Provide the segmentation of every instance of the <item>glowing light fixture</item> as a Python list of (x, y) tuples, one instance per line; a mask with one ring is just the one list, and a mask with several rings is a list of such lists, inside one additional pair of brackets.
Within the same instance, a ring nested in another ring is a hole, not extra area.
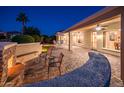
[(96, 31), (98, 31), (102, 30), (102, 27), (98, 24), (96, 28), (95, 27)]

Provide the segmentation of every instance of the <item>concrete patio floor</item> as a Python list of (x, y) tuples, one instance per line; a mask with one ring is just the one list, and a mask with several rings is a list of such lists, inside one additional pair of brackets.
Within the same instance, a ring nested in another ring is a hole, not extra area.
[[(52, 55), (57, 56), (58, 56), (58, 54), (62, 52), (63, 54), (64, 52), (64, 56), (61, 70), (62, 71), (62, 75), (69, 72), (74, 70), (74, 69), (78, 68), (84, 64), (88, 59), (88, 52), (93, 50), (91, 50), (78, 47), (72, 47), (72, 51), (68, 51), (67, 48), (67, 46), (64, 46), (58, 49), (53, 50)], [(25, 84), (34, 82), (43, 81), (41, 80), (45, 80), (49, 79), (46, 77), (48, 76), (47, 73), (47, 67), (45, 67), (45, 64), (43, 59), (41, 57), (40, 60), (42, 60), (38, 63), (34, 63), (32, 66), (28, 66), (27, 64), (27, 68), (28, 68), (26, 72), (27, 72), (29, 73), (25, 75), (24, 85)], [(112, 70), (112, 72), (111, 85), (109, 86), (114, 87), (118, 87), (123, 86), (123, 85), (120, 79), (120, 59), (119, 57), (111, 56), (113, 55), (104, 54), (108, 59), (110, 62)], [(56, 68), (51, 68), (50, 73), (50, 78), (54, 78), (54, 77), (58, 76), (59, 72), (58, 74), (58, 69)], [(32, 60), (33, 63), (36, 59), (33, 59), (35, 60)], [(30, 72), (30, 73), (28, 72), (29, 70)]]

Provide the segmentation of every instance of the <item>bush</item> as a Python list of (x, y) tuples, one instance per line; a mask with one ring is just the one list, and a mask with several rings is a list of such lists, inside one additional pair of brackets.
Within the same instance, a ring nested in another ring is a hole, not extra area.
[(27, 35), (40, 35), (40, 30), (36, 27), (30, 26), (32, 27), (26, 27), (25, 25), (24, 30), (24, 34)]
[(32, 35), (32, 36), (35, 40), (35, 42), (41, 42), (41, 37), (38, 35)]
[(29, 35), (17, 35), (13, 37), (12, 40), (13, 42), (22, 43), (33, 43), (35, 41), (33, 37)]
[(0, 39), (6, 39), (6, 38), (3, 34), (2, 36), (1, 34)]

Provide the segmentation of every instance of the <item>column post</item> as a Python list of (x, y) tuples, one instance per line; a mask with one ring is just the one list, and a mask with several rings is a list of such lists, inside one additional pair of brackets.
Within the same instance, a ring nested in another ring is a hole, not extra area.
[(121, 17), (121, 78), (124, 84), (124, 8), (122, 8)]

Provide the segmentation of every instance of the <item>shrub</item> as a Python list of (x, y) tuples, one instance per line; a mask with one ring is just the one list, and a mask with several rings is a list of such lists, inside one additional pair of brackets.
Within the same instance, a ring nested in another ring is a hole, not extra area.
[(32, 35), (32, 36), (35, 40), (35, 42), (41, 42), (41, 37), (38, 35)]
[(40, 30), (36, 27), (30, 26), (32, 27), (26, 27), (25, 25), (24, 30), (24, 34), (27, 35), (40, 35)]
[(33, 37), (29, 35), (17, 35), (13, 37), (12, 40), (13, 42), (22, 43), (33, 43), (35, 41)]
[(50, 36), (42, 35), (42, 39), (43, 43), (49, 44), (53, 44), (53, 40), (56, 40), (56, 36)]
[(6, 38), (3, 34), (2, 36), (1, 34), (0, 39), (6, 39)]

